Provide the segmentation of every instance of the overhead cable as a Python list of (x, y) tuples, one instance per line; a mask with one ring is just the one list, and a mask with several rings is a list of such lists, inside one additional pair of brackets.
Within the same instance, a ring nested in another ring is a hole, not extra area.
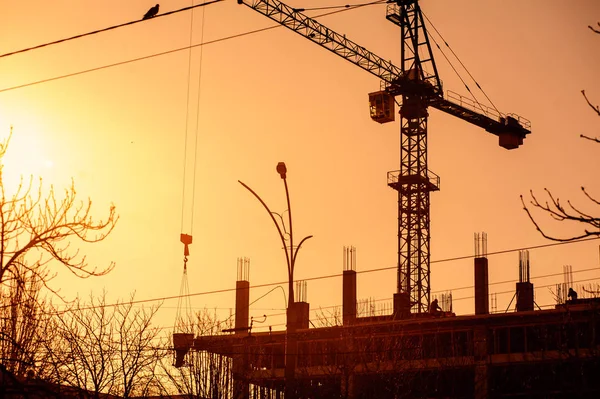
[[(27, 83), (1, 89), (0, 88), (0, 93), (18, 89), (71, 77), (109, 68), (123, 65), (152, 58), (174, 53), (206, 45), (213, 44), (237, 38), (247, 36), (269, 30), (282, 27), (283, 26), (279, 24), (228, 36), (213, 40), (162, 52), (110, 64), (105, 65), (80, 71)], [(351, 8), (333, 11), (313, 16), (314, 19), (352, 10), (362, 7), (360, 4)]]
[[(526, 250), (543, 248), (561, 245), (572, 244), (596, 240), (600, 239), (600, 237), (593, 237), (591, 238), (567, 242), (560, 242), (534, 246), (516, 248), (488, 253), (487, 256), (502, 254)], [(182, 295), (174, 295), (155, 298), (137, 300), (126, 302), (128, 304), (137, 304), (179, 299)], [(222, 289), (193, 293), (187, 295), (191, 297), (196, 296), (203, 296), (229, 292), (234, 292), (237, 288), (226, 288)], [(311, 277), (303, 279), (305, 281), (312, 281), (319, 280), (342, 277), (342, 274), (338, 273), (335, 274)], [(467, 256), (441, 259), (430, 263), (440, 263), (475, 258), (474, 254)], [(253, 285), (248, 288), (256, 288), (271, 287), (275, 285), (284, 285), (289, 283), (286, 280), (281, 282), (273, 282)], [(355, 273), (368, 273), (389, 270), (396, 270), (397, 266), (363, 270)], [(121, 302), (117, 303), (101, 305), (104, 307), (114, 307), (123, 303)], [(62, 314), (70, 311), (67, 309), (62, 311), (50, 312), (50, 314)], [(94, 309), (99, 306), (80, 307), (78, 310)]]
[(138, 23), (150, 21), (150, 20), (189, 10), (194, 8), (208, 5), (223, 1), (224, 0), (210, 0), (212, 1), (186, 7), (176, 10), (157, 15), (151, 18), (145, 19), (140, 19), (116, 25), (81, 34), (66, 38), (61, 39), (27, 48), (3, 54), (0, 55), (0, 58), (4, 58), (10, 56), (50, 46), (88, 36), (131, 25)]

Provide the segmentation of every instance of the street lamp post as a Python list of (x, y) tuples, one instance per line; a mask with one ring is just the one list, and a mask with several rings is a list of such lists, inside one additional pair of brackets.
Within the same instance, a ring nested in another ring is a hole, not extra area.
[[(255, 191), (245, 184), (238, 180), (238, 182), (254, 195), (260, 202), (269, 214), (276, 227), (283, 245), (286, 257), (288, 276), (288, 304), (286, 314), (287, 323), (286, 334), (286, 353), (285, 376), (286, 381), (285, 390), (285, 399), (295, 399), (296, 395), (295, 382), (295, 374), (297, 343), (295, 335), (297, 324), (297, 315), (295, 309), (293, 282), (294, 269), (297, 255), (299, 250), (304, 242), (308, 239), (312, 237), (312, 235), (307, 236), (302, 239), (296, 248), (294, 248), (292, 220), (292, 216), (289, 193), (287, 182), (287, 169), (284, 162), (278, 162), (276, 169), (284, 183), (288, 210), (288, 217), (289, 233), (286, 231), (283, 219), (279, 214), (272, 212), (266, 204)], [(281, 227), (273, 215), (277, 215), (281, 218)], [(289, 246), (287, 245), (284, 233), (289, 234)]]

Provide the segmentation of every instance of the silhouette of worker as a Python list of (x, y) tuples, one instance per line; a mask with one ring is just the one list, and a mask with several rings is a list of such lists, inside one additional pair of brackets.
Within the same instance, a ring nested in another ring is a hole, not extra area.
[(429, 309), (429, 313), (433, 315), (438, 316), (441, 314), (442, 310), (438, 303), (438, 299), (436, 297), (431, 303)]
[(576, 302), (578, 297), (578, 295), (576, 291), (571, 288), (570, 287), (568, 293), (568, 297), (572, 302)]
[(159, 11), (159, 4), (154, 5), (156, 6), (150, 8), (143, 17), (143, 20), (149, 19), (157, 15)]

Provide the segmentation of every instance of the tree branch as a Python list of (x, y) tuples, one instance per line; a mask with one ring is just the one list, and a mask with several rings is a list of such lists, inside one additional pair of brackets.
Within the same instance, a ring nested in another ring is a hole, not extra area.
[[(554, 241), (564, 242), (573, 241), (592, 236), (600, 236), (600, 218), (593, 217), (575, 207), (568, 201), (569, 209), (565, 209), (561, 204), (559, 198), (555, 198), (549, 190), (545, 190), (550, 201), (540, 203), (532, 191), (530, 191), (531, 200), (530, 201), (530, 207), (538, 209), (551, 216), (554, 220), (561, 221), (569, 221), (579, 223), (584, 225), (584, 232), (577, 235), (569, 237), (558, 237), (548, 233), (542, 229), (540, 225), (534, 217), (531, 211), (526, 204), (522, 195), (520, 197), (523, 207), (529, 218), (536, 228), (544, 238)], [(583, 191), (587, 198), (592, 200), (595, 205), (599, 203), (582, 188)]]
[(595, 107), (588, 98), (585, 92), (585, 90), (581, 90), (581, 92), (585, 99), (587, 103), (598, 116), (600, 116), (600, 106), (596, 105)]
[(581, 133), (580, 137), (597, 143), (600, 143), (600, 139), (599, 138), (586, 136), (582, 134)]

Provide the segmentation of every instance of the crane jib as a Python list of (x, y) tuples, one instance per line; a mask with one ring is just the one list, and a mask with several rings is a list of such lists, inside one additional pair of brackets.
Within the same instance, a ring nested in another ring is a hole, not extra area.
[(243, 4), (323, 47), (333, 52), (390, 84), (401, 75), (401, 69), (392, 64), (391, 61), (386, 60), (340, 34), (321, 24), (317, 21), (289, 6), (276, 0), (253, 0), (251, 4), (238, 0), (238, 4)]
[(382, 80), (386, 91), (395, 97), (420, 89), (420, 93), (426, 96), (427, 104), (439, 110), (462, 119), (482, 128), (491, 133), (497, 135), (502, 139), (502, 135), (511, 137), (507, 145), (499, 144), (505, 148), (516, 148), (515, 143), (521, 144), (526, 135), (530, 133), (530, 121), (516, 115), (506, 115), (491, 111), (479, 103), (468, 104), (469, 99), (449, 92), (445, 99), (437, 75), (415, 78), (415, 68), (405, 71), (353, 41), (327, 27), (296, 9), (276, 0), (252, 0), (248, 2), (237, 0), (239, 4), (243, 4), (356, 65)]

